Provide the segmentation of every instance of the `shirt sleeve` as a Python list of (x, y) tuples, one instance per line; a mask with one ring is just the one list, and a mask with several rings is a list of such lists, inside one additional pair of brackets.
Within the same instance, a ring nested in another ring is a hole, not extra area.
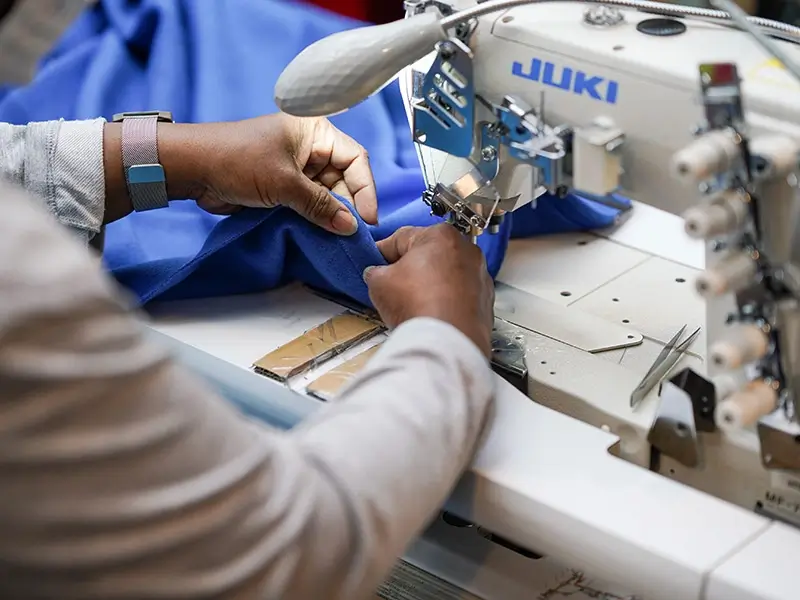
[(467, 338), (449, 325), (429, 319), (414, 320), (398, 328), (340, 402), (329, 405), (290, 432), (273, 431), (244, 418), (152, 344), (87, 251), (22, 194), (0, 185), (0, 201), (9, 208), (0, 224), (0, 443), (0, 598), (121, 599), (310, 599), (356, 600), (372, 593), (398, 557), (442, 504), (475, 451), (493, 395), (493, 379), (487, 361)]
[(0, 123), (0, 179), (20, 186), (42, 201), (51, 213), (86, 242), (99, 232), (103, 222), (105, 202), (105, 177), (103, 157), (103, 119), (85, 121), (50, 121), (19, 126)]

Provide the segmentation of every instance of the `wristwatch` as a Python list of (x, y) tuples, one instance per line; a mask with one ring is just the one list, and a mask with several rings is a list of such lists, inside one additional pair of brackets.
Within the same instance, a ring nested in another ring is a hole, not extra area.
[(121, 146), (123, 166), (128, 191), (134, 210), (138, 212), (168, 207), (168, 200), (164, 167), (159, 163), (158, 146), (158, 123), (173, 123), (172, 113), (163, 111), (149, 111), (147, 112), (127, 112), (114, 115), (113, 122), (122, 122)]

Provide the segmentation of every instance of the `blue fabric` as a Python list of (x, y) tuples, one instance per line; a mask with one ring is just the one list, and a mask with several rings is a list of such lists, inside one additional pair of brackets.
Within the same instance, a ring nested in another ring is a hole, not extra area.
[[(234, 120), (275, 112), (272, 89), (283, 67), (309, 43), (334, 32), (361, 24), (300, 3), (276, 0), (227, 0), (223, 2), (188, 0), (103, 0), (81, 16), (45, 59), (33, 84), (0, 94), (0, 120), (16, 123), (50, 119), (110, 118), (116, 112), (153, 109), (170, 110), (178, 121), (191, 122)], [(135, 214), (109, 226), (106, 237), (105, 261), (116, 277), (145, 303), (155, 299), (171, 299), (253, 292), (297, 280), (368, 303), (361, 273), (366, 266), (383, 261), (373, 241), (386, 237), (402, 225), (428, 225), (436, 222), (419, 198), (424, 186), (398, 88), (392, 85), (377, 96), (332, 119), (339, 128), (359, 141), (369, 152), (379, 194), (379, 226), (361, 225), (355, 237), (340, 238), (315, 228), (287, 209), (246, 210), (229, 217), (210, 216), (190, 202), (174, 202), (169, 210)], [(509, 238), (604, 227), (612, 222), (616, 211), (576, 198), (561, 200), (543, 198), (535, 209), (523, 209), (507, 220), (498, 236), (484, 236), (480, 243), (492, 273), (499, 271)]]

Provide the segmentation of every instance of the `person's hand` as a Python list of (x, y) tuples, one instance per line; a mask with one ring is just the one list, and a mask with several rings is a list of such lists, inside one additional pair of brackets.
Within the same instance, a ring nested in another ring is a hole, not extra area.
[[(159, 158), (165, 169), (169, 199), (195, 199), (200, 207), (214, 214), (230, 214), (244, 207), (271, 208), (284, 204), (310, 221), (334, 233), (349, 235), (357, 231), (357, 222), (349, 210), (330, 194), (334, 192), (352, 203), (361, 217), (369, 224), (377, 224), (377, 203), (375, 186), (366, 150), (323, 118), (296, 118), (281, 113), (238, 122), (195, 124), (160, 124), (158, 131)], [(106, 223), (130, 214), (131, 208), (125, 184), (121, 155), (121, 124), (107, 123), (104, 144), (107, 198)]]
[(414, 317), (432, 317), (453, 325), (471, 339), (486, 356), (490, 355), (493, 324), (494, 288), (482, 252), (448, 224), (424, 228), (402, 228), (390, 237), (377, 244), (389, 265), (368, 268), (364, 275), (372, 302), (386, 324), (392, 329)]
[(212, 213), (225, 214), (235, 211), (239, 206), (268, 208), (282, 205), (291, 208), (312, 222), (334, 233), (349, 235), (357, 230), (357, 222), (348, 209), (330, 194), (334, 192), (352, 202), (364, 221), (373, 224), (377, 223), (377, 203), (375, 186), (366, 151), (359, 144), (336, 128), (325, 118), (298, 118), (279, 113), (269, 116), (227, 124), (199, 125), (201, 134), (207, 137), (210, 152), (207, 160), (208, 168), (202, 185), (203, 191), (196, 200), (199, 206)]

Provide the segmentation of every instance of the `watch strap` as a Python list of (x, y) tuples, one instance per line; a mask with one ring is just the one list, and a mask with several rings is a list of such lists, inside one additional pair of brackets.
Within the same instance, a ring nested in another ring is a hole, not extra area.
[(128, 191), (134, 210), (138, 212), (168, 207), (165, 173), (158, 156), (158, 127), (159, 117), (151, 114), (141, 115), (122, 115), (122, 158)]

